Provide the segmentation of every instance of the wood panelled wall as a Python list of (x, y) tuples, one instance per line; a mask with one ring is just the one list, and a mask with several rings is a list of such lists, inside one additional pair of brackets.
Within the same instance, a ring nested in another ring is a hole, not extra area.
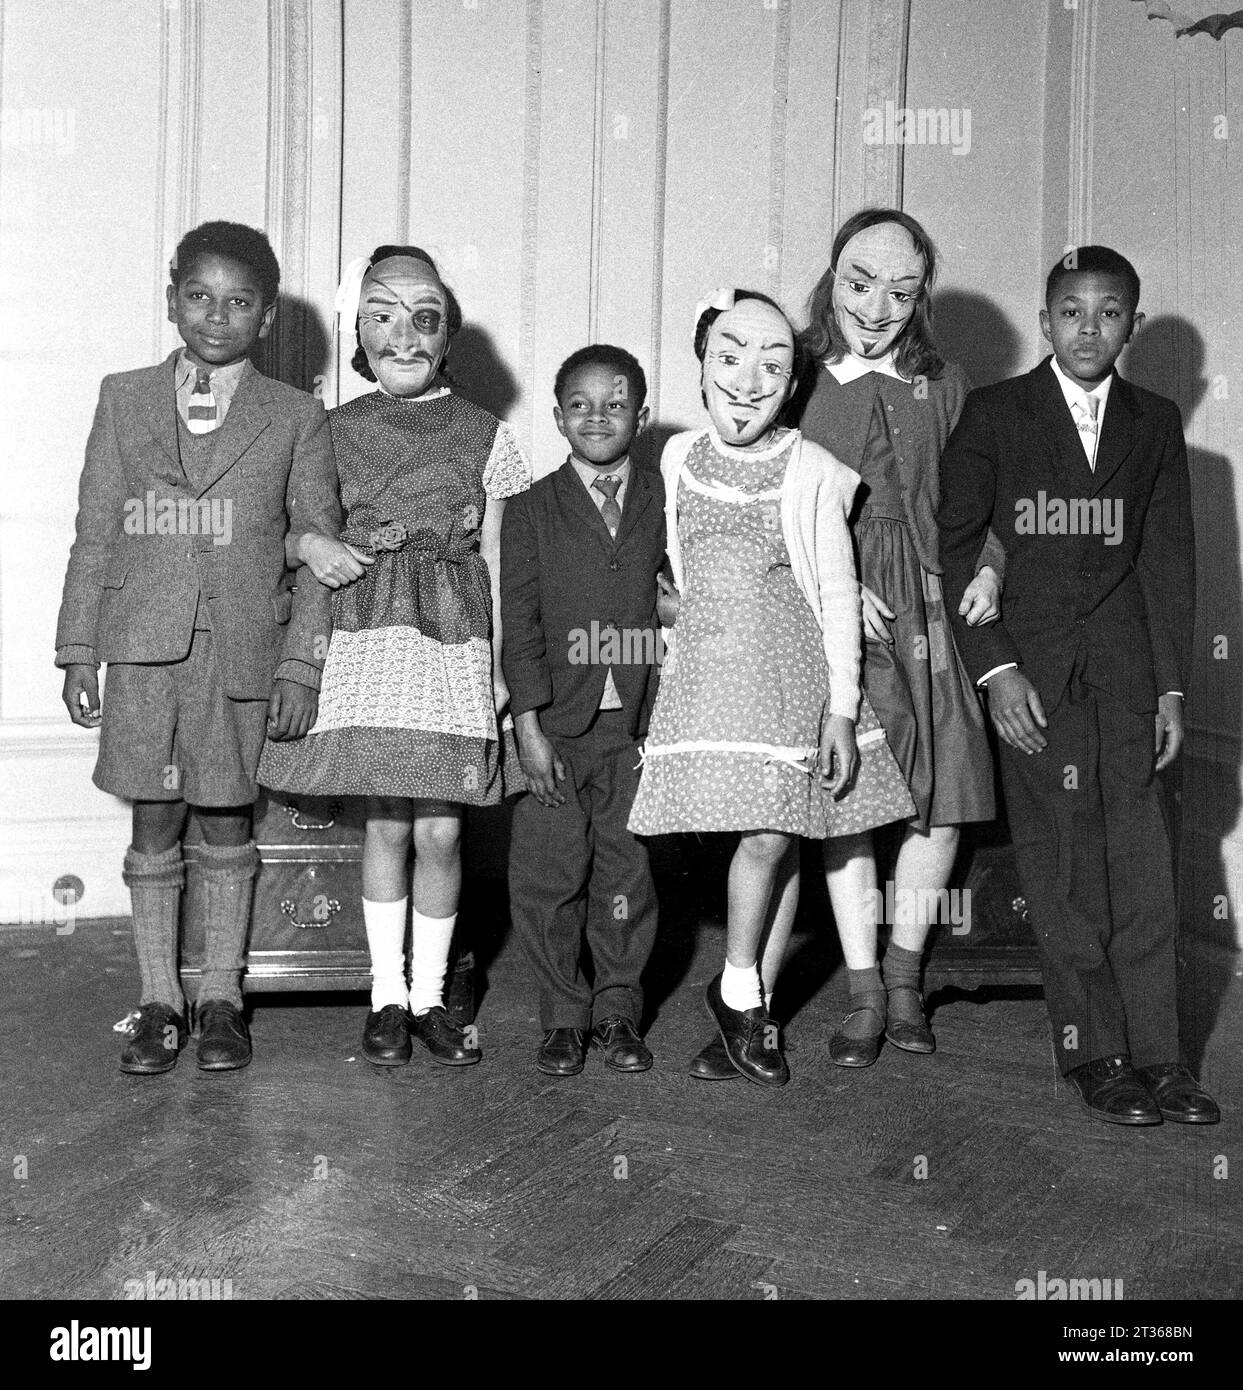
[[(1203, 581), (1186, 779), (1185, 900), (1190, 925), (1228, 940), (1235, 930), (1243, 847), (1239, 826), (1243, 633), (1239, 632), (1240, 276), (1231, 232), (1242, 210), (1228, 127), (1239, 122), (1239, 34), (1181, 41), (1128, 0), (471, 0), (0, 0), (0, 248), (4, 269), (0, 408), (6, 486), (0, 504), (0, 764), (12, 793), (0, 804), (0, 919), (29, 920), (61, 874), (84, 881), (83, 915), (126, 912), (119, 871), (127, 814), (89, 783), (96, 736), (69, 727), (49, 655), (82, 455), (99, 376), (162, 357), (177, 340), (161, 309), (168, 257), (182, 229), (212, 215), (265, 225), (282, 260), (286, 295), (267, 357), (268, 370), (336, 402), (366, 387), (348, 365), (353, 340), (334, 341), (331, 303), (341, 263), (385, 240), (413, 239), (436, 254), (466, 313), (449, 365), (464, 390), (515, 422), (541, 474), (563, 458), (551, 414), (554, 369), (567, 352), (593, 339), (634, 350), (649, 373), (653, 445), (701, 415), (690, 331), (694, 302), (719, 283), (757, 285), (800, 313), (839, 220), (864, 202), (899, 202), (927, 222), (943, 253), (937, 324), (946, 346), (980, 382), (1025, 369), (1041, 355), (1036, 319), (1044, 270), (1068, 242), (1109, 240), (1137, 262), (1151, 325), (1123, 369), (1183, 404), (1191, 449)], [(970, 141), (907, 144), (863, 138), (887, 103), (954, 114)]]

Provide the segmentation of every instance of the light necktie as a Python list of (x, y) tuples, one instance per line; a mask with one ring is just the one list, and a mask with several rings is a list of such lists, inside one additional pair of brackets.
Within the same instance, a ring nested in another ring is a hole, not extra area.
[(604, 494), (604, 500), (600, 507), (601, 514), (609, 530), (611, 536), (615, 537), (621, 521), (621, 508), (615, 497), (621, 485), (621, 478), (615, 474), (607, 476), (599, 476), (593, 480), (592, 486)]
[(1099, 433), (1099, 416), (1100, 398), (1094, 395), (1088, 395), (1079, 407), (1080, 412), (1078, 425), (1089, 466), (1094, 472)]
[(199, 367), (196, 371), (196, 380), (189, 399), (187, 414), (187, 427), (192, 433), (199, 434), (210, 432), (217, 427), (218, 419), (216, 402), (212, 393), (210, 379), (210, 370)]

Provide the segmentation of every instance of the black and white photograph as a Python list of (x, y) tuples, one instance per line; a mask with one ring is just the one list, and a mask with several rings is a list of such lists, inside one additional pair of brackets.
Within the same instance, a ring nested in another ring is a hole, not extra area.
[[(1243, 268), (1243, 11), (1191, 0), (0, 0), (0, 1182), (0, 1299), (16, 1305), (15, 1355), (28, 1372), (185, 1372), (197, 1349), (248, 1338), (248, 1369), (325, 1370), (320, 1302), (340, 1304), (333, 1342), (364, 1377), (393, 1302), (825, 1303), (868, 1306), (825, 1350), (925, 1374), (970, 1334), (985, 1368), (1213, 1362), (1243, 1283)], [(479, 1374), (442, 1345), (448, 1375)]]

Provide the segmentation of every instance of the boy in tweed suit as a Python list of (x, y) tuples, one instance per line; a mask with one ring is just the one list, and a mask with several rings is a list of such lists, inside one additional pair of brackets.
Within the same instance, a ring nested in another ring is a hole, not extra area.
[[(170, 1070), (189, 1033), (178, 973), (178, 929), (184, 870), (180, 840), (190, 805), (199, 813), (205, 841), (206, 958), (200, 994), (198, 1064), (204, 1070), (233, 1070), (251, 1060), (239, 986), (258, 854), (250, 837), (255, 772), (265, 736), (299, 738), (313, 725), (330, 616), (327, 590), (304, 568), (292, 588), (286, 568), (286, 540), (313, 528), (335, 534), (340, 520), (334, 458), (322, 404), (257, 372), (247, 356), (272, 327), (280, 269), (264, 233), (237, 224), (212, 221), (187, 234), (179, 244), (167, 294), (169, 314), (185, 344), (162, 364), (105, 378), (86, 451), (76, 526), (57, 629), (56, 664), (66, 670), (63, 697), (74, 724), (102, 729), (95, 784), (133, 802), (133, 843), (125, 858), (142, 988), (140, 1005), (120, 1069), (144, 1075)], [(107, 662), (106, 699), (101, 708), (97, 667)]]

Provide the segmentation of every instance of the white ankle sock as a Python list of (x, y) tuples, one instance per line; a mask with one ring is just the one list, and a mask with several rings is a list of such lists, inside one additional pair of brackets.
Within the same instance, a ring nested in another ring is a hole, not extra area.
[(409, 1006), (414, 1015), (443, 1004), (443, 990), (456, 915), (438, 919), (427, 917), (412, 908), (412, 925)]
[(404, 945), (407, 898), (389, 902), (362, 901), (365, 926), (371, 961), (372, 976), (371, 1009), (376, 1012), (388, 1005), (405, 1005), (407, 997), (405, 981)]
[(745, 967), (735, 967), (727, 960), (724, 966), (721, 985), (722, 1000), (729, 1008), (741, 1011), (762, 1006), (762, 996), (759, 974), (755, 964)]

